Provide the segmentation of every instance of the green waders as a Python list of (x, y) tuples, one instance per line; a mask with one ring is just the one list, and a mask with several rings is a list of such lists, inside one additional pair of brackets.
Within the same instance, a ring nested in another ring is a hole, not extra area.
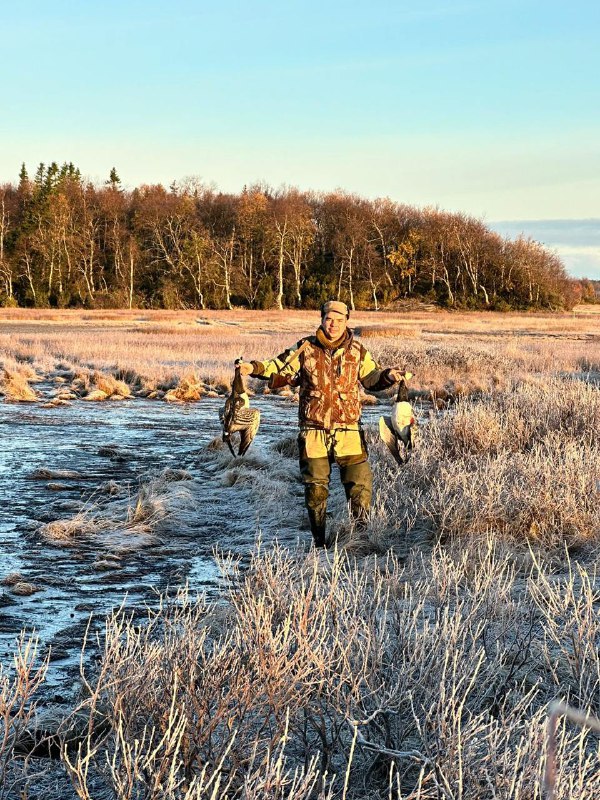
[[(372, 474), (364, 442), (360, 453), (349, 455), (336, 455), (336, 434), (328, 436), (327, 456), (319, 457), (308, 457), (306, 447), (306, 437), (302, 432), (299, 437), (300, 470), (305, 489), (305, 501), (315, 546), (326, 546), (326, 514), (331, 468), (334, 461), (338, 464), (341, 479), (350, 508), (350, 513), (354, 519), (361, 521), (366, 518), (371, 503), (372, 487)], [(342, 430), (335, 432), (344, 434)]]

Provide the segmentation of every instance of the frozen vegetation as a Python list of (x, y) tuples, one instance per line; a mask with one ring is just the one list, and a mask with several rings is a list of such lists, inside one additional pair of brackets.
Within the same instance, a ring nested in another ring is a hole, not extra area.
[[(600, 538), (600, 462), (596, 432), (600, 425), (600, 349), (596, 323), (578, 318), (465, 316), (359, 317), (356, 324), (382, 362), (406, 365), (416, 374), (410, 392), (421, 423), (418, 449), (400, 470), (376, 437), (376, 421), (389, 399), (364, 407), (376, 488), (366, 532), (353, 530), (340, 490), (333, 492), (330, 525), (337, 543), (330, 551), (311, 551), (297, 472), (293, 397), (252, 397), (266, 420), (246, 458), (233, 458), (219, 439), (217, 415), (236, 355), (264, 357), (311, 329), (312, 316), (213, 316), (201, 325), (184, 315), (134, 324), (132, 317), (65, 325), (63, 318), (26, 323), (16, 316), (1, 328), (2, 388), (14, 430), (31, 432), (24, 468), (9, 460), (0, 475), (13, 504), (2, 525), (8, 566), (1, 575), (4, 624), (35, 619), (36, 604), (57, 609), (71, 596), (76, 615), (63, 673), (40, 622), (38, 648), (27, 632), (4, 658), (0, 683), (0, 798), (256, 798), (386, 798), (410, 800), (543, 800), (549, 707), (559, 699), (592, 719), (600, 714), (600, 582), (597, 576)], [(599, 732), (559, 717), (556, 741), (556, 798), (590, 800), (600, 795)], [(43, 449), (53, 427), (80, 447)], [(27, 405), (17, 405), (20, 384), (35, 394)], [(180, 388), (175, 404), (151, 403)], [(106, 403), (81, 403), (94, 392), (103, 392)], [(67, 656), (83, 647), (80, 671)], [(74, 689), (57, 688), (57, 674), (67, 677)], [(91, 609), (95, 613), (84, 643), (85, 623)], [(198, 397), (184, 396), (190, 385), (199, 387)], [(24, 540), (28, 556), (14, 560)], [(128, 348), (118, 349), (128, 325)], [(95, 328), (107, 325), (101, 344)]]

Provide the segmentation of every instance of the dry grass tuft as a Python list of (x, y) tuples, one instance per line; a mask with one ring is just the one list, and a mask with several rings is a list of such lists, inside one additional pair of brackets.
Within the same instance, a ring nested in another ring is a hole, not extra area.
[(39, 591), (41, 587), (29, 582), (25, 581), (20, 581), (12, 585), (11, 590), (13, 594), (21, 596), (29, 596)]
[(38, 532), (45, 541), (58, 546), (78, 546), (84, 542), (93, 544), (109, 553), (120, 553), (131, 552), (153, 545), (160, 544), (163, 530), (176, 524), (181, 533), (188, 530), (187, 518), (195, 503), (192, 491), (187, 485), (191, 477), (183, 470), (167, 470), (163, 475), (149, 478), (141, 483), (135, 497), (126, 496), (117, 484), (110, 482), (102, 488), (104, 498), (97, 497), (73, 516), (58, 520), (42, 525)]
[(328, 548), (337, 548), (345, 554), (357, 558), (361, 558), (374, 555), (383, 555), (390, 550), (390, 541), (388, 537), (384, 536), (382, 530), (366, 523), (357, 526), (353, 520), (344, 520), (335, 525), (328, 542)]
[(286, 436), (279, 439), (274, 445), (274, 449), (276, 453), (287, 458), (292, 458), (298, 460), (299, 454), (298, 437), (294, 435), (292, 436)]
[(37, 784), (46, 769), (33, 766), (27, 759), (19, 758), (20, 744), (35, 716), (38, 696), (46, 675), (48, 659), (40, 663), (38, 656), (38, 640), (34, 637), (28, 638), (25, 634), (21, 634), (18, 640), (12, 663), (4, 659), (0, 666), (0, 795), (4, 798), (29, 796), (30, 787)]
[(85, 512), (78, 512), (75, 516), (50, 522), (43, 525), (39, 528), (39, 535), (46, 541), (53, 544), (65, 545), (76, 543), (79, 538), (96, 534), (102, 529), (100, 523), (95, 520), (92, 516)]
[(117, 444), (108, 444), (100, 446), (97, 452), (98, 456), (109, 458), (110, 460), (118, 462), (123, 462), (128, 460), (132, 457), (132, 453)]
[(59, 469), (38, 468), (27, 477), (31, 480), (79, 480), (83, 478), (83, 474), (75, 470)]
[(100, 402), (104, 401), (108, 399), (110, 395), (102, 390), (98, 389), (92, 389), (81, 399), (92, 402)]
[(0, 580), (0, 585), (5, 586), (13, 586), (18, 583), (24, 580), (22, 573), (17, 571), (9, 573)]
[(168, 402), (197, 402), (207, 391), (196, 375), (189, 375), (183, 377), (175, 388), (171, 389), (165, 393), (164, 400)]
[(127, 383), (121, 380), (117, 380), (114, 376), (98, 372), (95, 372), (93, 378), (93, 382), (99, 390), (103, 391), (110, 397), (115, 395), (119, 395), (122, 397), (129, 397), (131, 394), (131, 390)]
[(54, 398), (52, 400), (42, 404), (41, 407), (46, 408), (55, 408), (63, 406), (69, 406), (72, 404), (68, 400), (60, 398)]
[(39, 398), (37, 394), (30, 386), (27, 378), (21, 370), (4, 367), (0, 375), (0, 394), (4, 395), (5, 401), (10, 402), (36, 402)]
[(97, 371), (91, 375), (83, 376), (78, 384), (88, 391), (82, 399), (89, 401), (103, 401), (107, 399), (125, 399), (131, 397), (131, 390), (128, 384), (123, 381), (116, 379), (114, 376)]
[(189, 481), (193, 480), (192, 476), (187, 470), (181, 469), (167, 468), (161, 473), (161, 477), (163, 481), (168, 482)]

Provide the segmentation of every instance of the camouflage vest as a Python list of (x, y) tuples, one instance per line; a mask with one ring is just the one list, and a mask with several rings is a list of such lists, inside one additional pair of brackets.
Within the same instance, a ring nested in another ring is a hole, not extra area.
[[(364, 350), (362, 346), (350, 336), (338, 349), (333, 350), (322, 347), (314, 336), (308, 337), (309, 345), (302, 351), (299, 375), (299, 417), (300, 427), (327, 429), (339, 426), (355, 426), (360, 419), (361, 409), (359, 390), (359, 371)], [(298, 344), (303, 345), (305, 339)]]

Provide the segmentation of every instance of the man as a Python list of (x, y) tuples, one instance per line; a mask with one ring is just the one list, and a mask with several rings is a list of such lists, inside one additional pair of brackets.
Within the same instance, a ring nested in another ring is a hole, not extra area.
[(324, 304), (321, 310), (321, 323), (314, 336), (307, 337), (275, 358), (264, 361), (242, 362), (241, 374), (269, 380), (272, 387), (279, 388), (285, 385), (299, 386), (299, 435), (300, 469), (305, 489), (305, 499), (315, 546), (326, 546), (326, 514), (331, 466), (334, 460), (337, 464), (353, 518), (360, 522), (365, 520), (370, 506), (372, 490), (372, 476), (360, 423), (361, 407), (359, 392), (359, 382), (367, 389), (379, 391), (395, 384), (405, 375), (399, 368), (381, 369), (363, 345), (356, 341), (347, 325), (349, 313), (346, 303), (331, 301)]

